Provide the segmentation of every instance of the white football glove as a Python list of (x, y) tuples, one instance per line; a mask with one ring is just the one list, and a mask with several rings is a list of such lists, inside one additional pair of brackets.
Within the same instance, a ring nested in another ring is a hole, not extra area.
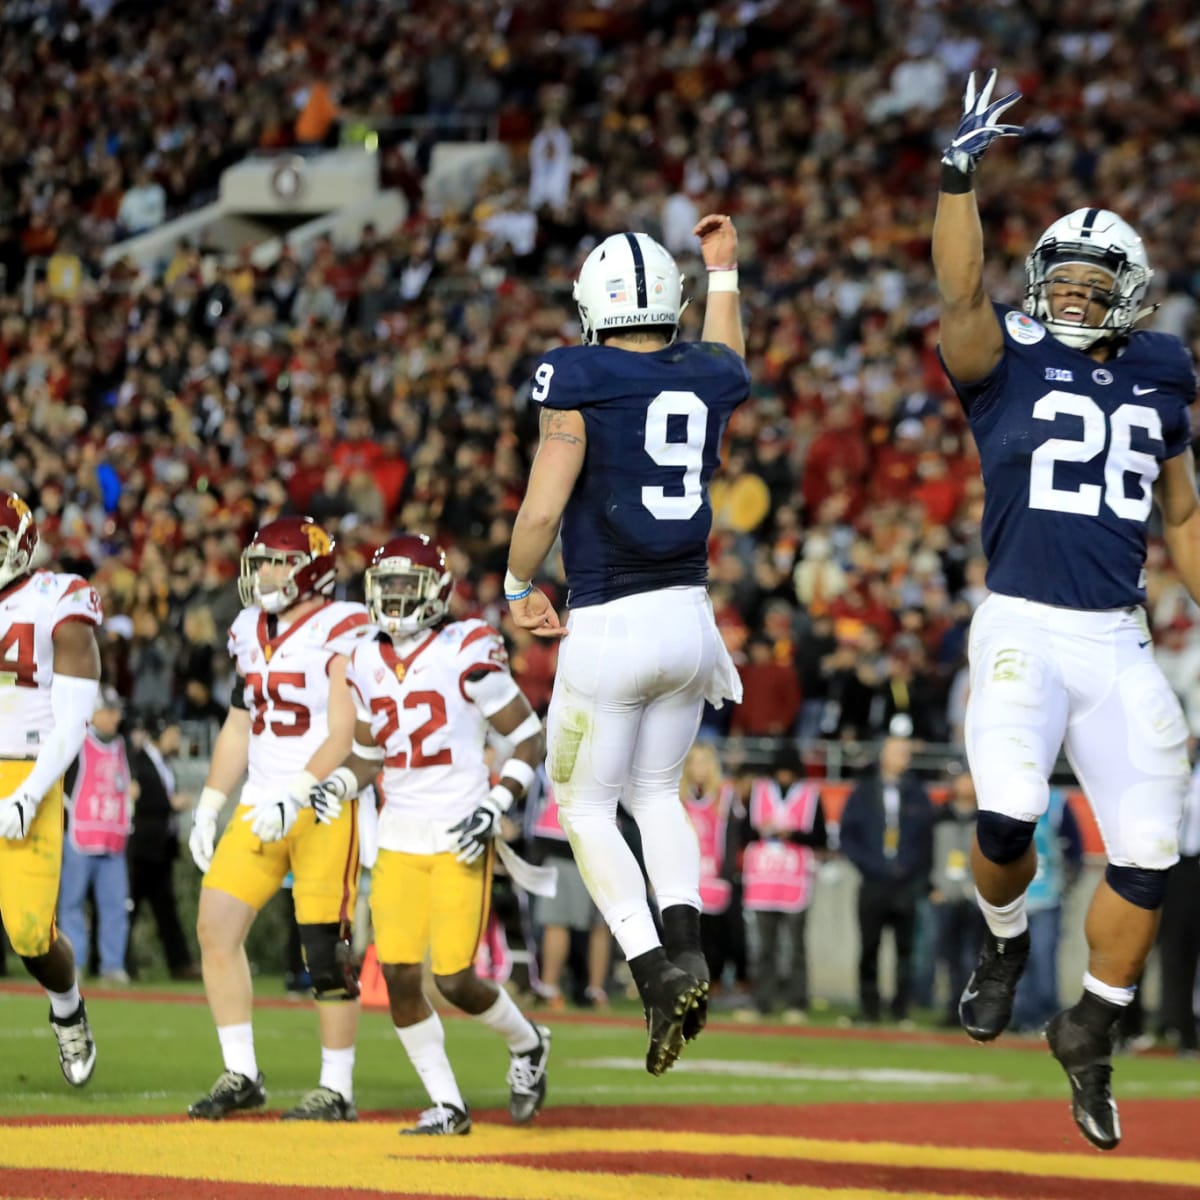
[(0, 801), (0, 839), (19, 841), (24, 840), (28, 834), (39, 804), (39, 799), (22, 790)]
[(305, 770), (293, 779), (286, 794), (279, 799), (257, 805), (241, 818), (251, 825), (251, 831), (263, 843), (277, 842), (288, 835), (301, 809), (308, 805), (311, 790), (319, 782), (312, 773)]
[(197, 868), (205, 874), (211, 866), (215, 850), (217, 827), (219, 812), (209, 808), (197, 807), (193, 814), (193, 821), (188, 841), (189, 850)]
[(356, 794), (359, 789), (357, 778), (348, 767), (339, 767), (328, 778), (311, 788), (309, 794), (309, 803), (313, 809), (318, 823), (323, 824), (331, 824), (339, 818), (343, 809), (342, 801)]

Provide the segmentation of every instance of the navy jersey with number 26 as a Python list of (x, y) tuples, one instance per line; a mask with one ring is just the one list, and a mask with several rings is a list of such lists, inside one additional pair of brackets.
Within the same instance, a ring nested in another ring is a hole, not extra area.
[(1041, 323), (1021, 312), (995, 304), (1005, 342), (1002, 360), (988, 377), (970, 385), (953, 381), (978, 445), (985, 488), (983, 547), (988, 560), (987, 583), (991, 591), (1048, 604), (1086, 610), (1109, 610), (1140, 604), (1145, 600), (1144, 565), (1153, 486), (1164, 461), (1188, 449), (1191, 435), (1188, 409), (1195, 397), (1195, 377), (1190, 355), (1180, 338), (1151, 331), (1134, 331), (1120, 355), (1102, 364), (1055, 339)]
[(586, 454), (581, 473), (564, 512), (562, 538), (571, 609), (599, 604), (624, 596), (676, 586), (707, 584), (707, 545), (712, 515), (707, 486), (719, 462), (720, 443), (731, 412), (749, 395), (749, 377), (744, 361), (724, 344), (687, 341), (647, 354), (600, 346), (562, 347), (546, 353), (533, 375), (532, 398), (547, 408), (580, 411), (586, 426)]

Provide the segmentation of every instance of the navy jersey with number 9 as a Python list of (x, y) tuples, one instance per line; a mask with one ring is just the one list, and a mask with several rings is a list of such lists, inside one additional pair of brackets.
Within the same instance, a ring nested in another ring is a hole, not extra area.
[(587, 445), (582, 471), (564, 512), (562, 540), (569, 589), (568, 606), (574, 609), (666, 587), (707, 584), (707, 545), (712, 515), (707, 486), (720, 460), (720, 445), (730, 414), (749, 394), (749, 375), (744, 361), (724, 344), (687, 341), (646, 354), (602, 346), (562, 347), (546, 354), (533, 374), (532, 399), (550, 409), (579, 410), (585, 422)]
[(1004, 336), (1004, 355), (989, 377), (969, 385), (952, 380), (978, 444), (985, 487), (983, 547), (988, 560), (987, 584), (992, 591), (1041, 603), (1084, 610), (1109, 610), (1143, 604), (1145, 597), (1144, 565), (1153, 486), (1164, 461), (1187, 450), (1192, 436), (1188, 408), (1195, 398), (1196, 382), (1190, 356), (1180, 338), (1152, 331), (1133, 331), (1120, 355), (1102, 364), (1051, 336), (1040, 321), (997, 303), (995, 308)]

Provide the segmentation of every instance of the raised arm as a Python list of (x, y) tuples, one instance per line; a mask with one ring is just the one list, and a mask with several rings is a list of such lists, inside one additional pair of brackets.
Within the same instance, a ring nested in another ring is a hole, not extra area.
[(702, 217), (692, 231), (701, 241), (701, 249), (708, 275), (706, 304), (702, 340), (724, 344), (741, 357), (745, 358), (745, 339), (742, 325), (739, 298), (737, 269), (738, 259), (738, 238), (731, 219), (728, 215), (710, 214)]
[(968, 384), (984, 378), (997, 365), (1003, 351), (1003, 334), (983, 284), (984, 253), (982, 228), (973, 188), (973, 176), (980, 157), (997, 137), (1019, 134), (1020, 126), (997, 124), (1003, 113), (1021, 98), (1015, 91), (994, 102), (990, 100), (996, 77), (994, 70), (977, 98), (973, 72), (969, 77), (964, 97), (964, 112), (955, 137), (943, 154), (941, 184), (932, 237), (932, 254), (941, 306), (940, 343), (944, 363), (956, 380)]

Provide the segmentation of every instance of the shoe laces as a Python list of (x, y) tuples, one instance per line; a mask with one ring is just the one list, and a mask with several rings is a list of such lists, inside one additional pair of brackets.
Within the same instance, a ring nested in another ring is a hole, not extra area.
[(235, 1094), (243, 1089), (242, 1079), (247, 1078), (235, 1072), (226, 1070), (219, 1076), (210, 1093), (213, 1099), (228, 1093)]
[(82, 1019), (76, 1023), (68, 1025), (55, 1024), (55, 1030), (60, 1048), (68, 1057), (85, 1057), (89, 1053), (91, 1040), (90, 1033), (86, 1021)]
[(310, 1091), (303, 1096), (293, 1111), (302, 1112), (321, 1112), (332, 1106), (337, 1106), (339, 1102), (344, 1102), (343, 1097), (332, 1089), (320, 1087)]
[(416, 1128), (421, 1129), (433, 1128), (448, 1129), (452, 1127), (456, 1120), (456, 1115), (453, 1109), (447, 1106), (439, 1104), (419, 1112)]
[[(511, 1057), (509, 1069), (507, 1075), (507, 1081), (513, 1091), (520, 1093), (532, 1093), (544, 1074), (544, 1056), (539, 1055), (544, 1043), (540, 1040), (538, 1046), (526, 1052), (515, 1054)], [(539, 1056), (541, 1061), (534, 1063), (534, 1056)]]

